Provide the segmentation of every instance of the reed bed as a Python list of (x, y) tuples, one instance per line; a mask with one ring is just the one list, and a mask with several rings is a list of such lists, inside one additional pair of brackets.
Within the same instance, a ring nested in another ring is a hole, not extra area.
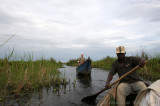
[(146, 54), (145, 56), (149, 57), (148, 58), (148, 63), (143, 67), (145, 68), (140, 68), (139, 71), (140, 69), (139, 73), (143, 78), (148, 79), (152, 81), (154, 81), (158, 79), (160, 79), (160, 73), (159, 75), (160, 71), (160, 54), (156, 54), (153, 56)]
[(57, 86), (61, 84), (64, 79), (60, 76), (60, 72), (56, 69), (62, 67), (62, 63), (61, 62), (57, 62), (52, 58), (49, 60), (42, 59), (37, 61), (32, 61), (30, 58), (32, 56), (29, 56), (29, 59), (30, 60), (24, 61), (26, 59), (23, 59), (19, 61), (9, 61), (8, 58), (2, 59), (0, 61), (0, 97), (1, 101), (5, 96), (12, 94), (19, 94), (22, 92), (28, 92), (39, 89), (40, 88), (43, 86), (51, 86), (49, 85)]
[(108, 57), (106, 57), (102, 59), (97, 61), (93, 61), (92, 63), (92, 67), (97, 68), (105, 69), (106, 70), (110, 70), (111, 69), (112, 63), (113, 62), (117, 59), (112, 57), (106, 56)]
[[(154, 81), (158, 79), (160, 79), (160, 55), (159, 53), (155, 53), (154, 55), (150, 55), (145, 52), (142, 50), (138, 55), (138, 53), (134, 56), (138, 57), (142, 57), (148, 60), (148, 63), (143, 67), (145, 68), (139, 68), (138, 71), (139, 75), (143, 77), (145, 79), (149, 80)], [(102, 59), (98, 61), (93, 61), (92, 63), (92, 67), (101, 68), (106, 70), (110, 70), (113, 62), (117, 59), (116, 58), (112, 58), (108, 56), (107, 57)]]
[[(97, 68), (101, 68), (107, 70), (109, 70), (111, 68), (112, 62), (116, 60), (116, 58), (110, 57), (108, 56), (100, 60), (94, 61), (91, 59), (90, 58), (92, 66), (92, 67)], [(78, 64), (78, 59), (73, 59), (69, 60), (66, 64), (66, 65), (73, 66), (77, 66)]]
[[(143, 77), (143, 78), (151, 81), (156, 81), (154, 80), (160, 79), (160, 53), (154, 53), (154, 55), (149, 54), (143, 50), (140, 51), (142, 52), (137, 53), (134, 55), (132, 56), (141, 57), (142, 57), (148, 60), (148, 63), (143, 67), (145, 68), (139, 68), (138, 71), (139, 75)], [(94, 61), (92, 61), (92, 67), (95, 68), (100, 68), (105, 70), (108, 71), (111, 69), (112, 63), (118, 58), (116, 57), (110, 57), (108, 56), (100, 60)], [(73, 60), (69, 60), (67, 63), (67, 65), (76, 66), (77, 64), (77, 59), (71, 59)]]
[(66, 65), (73, 66), (77, 66), (78, 64), (78, 59), (73, 59), (69, 60), (66, 64)]

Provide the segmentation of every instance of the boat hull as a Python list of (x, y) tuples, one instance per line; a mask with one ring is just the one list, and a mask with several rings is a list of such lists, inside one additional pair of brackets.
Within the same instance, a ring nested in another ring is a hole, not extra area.
[[(116, 84), (115, 86), (111, 88), (111, 89), (101, 100), (97, 105), (98, 106), (117, 106), (116, 103), (116, 98), (117, 92), (116, 91), (119, 84)], [(126, 97), (126, 106), (134, 106), (134, 104), (133, 104), (135, 99), (137, 95), (136, 93), (133, 93), (129, 95)], [(145, 82), (146, 86), (148, 86), (147, 82), (146, 84)]]
[(111, 89), (101, 100), (97, 105), (98, 106), (109, 106), (113, 105), (114, 106), (115, 105), (116, 106), (116, 90), (118, 86), (118, 84), (117, 84), (112, 88)]
[(82, 64), (76, 68), (76, 71), (77, 75), (84, 76), (90, 76), (91, 74), (91, 61), (89, 59), (87, 60)]

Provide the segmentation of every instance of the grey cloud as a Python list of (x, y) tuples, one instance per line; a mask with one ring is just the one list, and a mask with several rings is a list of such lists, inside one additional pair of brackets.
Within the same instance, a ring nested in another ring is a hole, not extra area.
[(17, 19), (10, 15), (0, 10), (0, 24), (10, 24), (10, 25), (16, 22), (17, 20)]
[(150, 48), (148, 49), (156, 48), (159, 41), (159, 21), (160, 17), (158, 4), (160, 4), (160, 2), (155, 2), (156, 0), (152, 2), (141, 0), (133, 0), (135, 1), (125, 0), (112, 1), (82, 0), (78, 1), (70, 0), (69, 1), (63, 0), (56, 1), (46, 0), (47, 1), (40, 0), (19, 1), (13, 0), (15, 1), (2, 1), (1, 4), (0, 17), (1, 21), (0, 26), (1, 27), (0, 34), (0, 38), (3, 42), (9, 37), (10, 33), (14, 33), (18, 31), (17, 35), (7, 43), (4, 47), (0, 49), (7, 51), (6, 49), (9, 45), (10, 48), (15, 47), (15, 49), (19, 54), (23, 54), (23, 52), (32, 52), (36, 54), (40, 57), (42, 55), (46, 55), (48, 59), (49, 57), (53, 57), (59, 60), (66, 60), (79, 57), (82, 52), (87, 56), (91, 56), (94, 60), (99, 59), (104, 57), (108, 55), (111, 56), (115, 56), (115, 47), (121, 45), (125, 45), (128, 49), (127, 53), (133, 52), (133, 50), (129, 48), (134, 48), (134, 50), (140, 46), (145, 46)]
[(11, 26), (14, 24), (17, 24), (19, 22), (26, 23), (30, 24), (29, 23), (31, 24), (33, 22), (29, 21), (29, 19), (21, 18), (23, 17), (14, 16), (10, 14), (7, 14), (9, 13), (2, 11), (4, 10), (0, 10), (0, 24), (4, 25), (7, 24)]
[[(115, 9), (113, 10), (116, 14), (115, 15), (121, 19), (128, 20), (132, 20), (139, 19), (141, 21), (153, 21), (155, 20), (156, 22), (158, 18), (159, 20), (160, 16), (160, 7), (158, 6), (160, 3), (160, 2), (159, 2), (156, 0), (158, 2), (151, 2), (153, 1), (148, 2), (136, 0), (137, 1), (124, 2), (123, 4), (121, 3), (118, 4), (114, 6)], [(120, 11), (122, 12), (119, 12), (118, 6), (120, 8), (121, 8)], [(126, 0), (124, 1), (129, 1), (127, 0)], [(115, 6), (116, 6), (118, 7), (116, 8)]]
[[(32, 50), (32, 48), (34, 48), (33, 51), (36, 47), (37, 48), (40, 50), (44, 50), (45, 48), (45, 46), (54, 47), (58, 44), (56, 41), (50, 41), (50, 40), (46, 38), (47, 39), (38, 40), (40, 39), (35, 40), (37, 39), (27, 38), (20, 35), (16, 34), (13, 38), (6, 43), (6, 46), (13, 46), (16, 48), (14, 49), (23, 50)], [(7, 40), (9, 37), (10, 36), (6, 37), (6, 35), (4, 40), (3, 38), (3, 42)]]
[(160, 18), (155, 18), (150, 20), (152, 23), (152, 21), (155, 22), (159, 22), (160, 20)]

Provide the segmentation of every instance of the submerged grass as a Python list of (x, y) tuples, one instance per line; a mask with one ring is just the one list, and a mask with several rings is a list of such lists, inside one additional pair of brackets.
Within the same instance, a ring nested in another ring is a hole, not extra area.
[(12, 94), (20, 94), (18, 93), (35, 90), (43, 86), (47, 86), (52, 85), (56, 86), (61, 84), (63, 78), (61, 78), (60, 73), (57, 69), (58, 68), (62, 67), (62, 63), (61, 62), (57, 62), (52, 58), (49, 60), (42, 59), (37, 61), (34, 61), (29, 58), (33, 56), (28, 56), (29, 60), (25, 61), (24, 60), (26, 59), (23, 59), (19, 61), (9, 61), (8, 58), (2, 59), (0, 59), (0, 97), (1, 99), (6, 96)]

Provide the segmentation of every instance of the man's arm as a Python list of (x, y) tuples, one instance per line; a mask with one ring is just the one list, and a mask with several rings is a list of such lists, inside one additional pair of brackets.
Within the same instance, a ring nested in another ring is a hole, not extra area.
[(110, 82), (112, 79), (113, 77), (114, 76), (109, 73), (108, 76), (105, 87), (108, 88), (109, 88)]

